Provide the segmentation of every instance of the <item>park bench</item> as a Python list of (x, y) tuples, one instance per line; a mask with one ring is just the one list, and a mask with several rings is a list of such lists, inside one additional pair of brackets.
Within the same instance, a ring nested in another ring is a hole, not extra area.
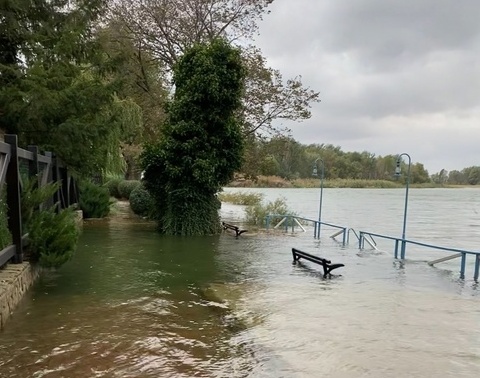
[(247, 232), (247, 230), (242, 230), (238, 227), (234, 225), (229, 224), (225, 222), (222, 222), (222, 226), (224, 230), (228, 230), (227, 229), (231, 230), (235, 232), (236, 236), (237, 237), (243, 233)]
[(309, 261), (322, 265), (324, 273), (323, 278), (331, 277), (331, 271), (344, 266), (344, 264), (331, 264), (331, 261), (317, 256), (312, 255), (292, 247), (293, 262), (294, 264), (302, 258)]

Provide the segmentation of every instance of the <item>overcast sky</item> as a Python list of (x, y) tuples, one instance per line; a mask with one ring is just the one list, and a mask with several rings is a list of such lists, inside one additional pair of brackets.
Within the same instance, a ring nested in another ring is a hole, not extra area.
[(263, 51), (270, 65), (282, 72), (284, 79), (301, 75), (305, 85), (320, 92), (321, 102), (313, 106), (311, 119), (300, 123), (283, 123), (293, 130), (293, 137), (302, 144), (323, 143), (339, 146), (345, 151), (367, 151), (380, 155), (408, 153), (414, 162), (422, 162), (431, 175), (443, 169), (450, 171), (480, 164), (480, 0), (275, 0), (260, 26), (260, 33), (255, 42)]

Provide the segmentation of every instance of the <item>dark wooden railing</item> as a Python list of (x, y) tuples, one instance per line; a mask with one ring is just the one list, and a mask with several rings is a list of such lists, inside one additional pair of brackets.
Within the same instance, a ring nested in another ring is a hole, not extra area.
[(23, 263), (23, 246), (25, 239), (22, 229), (21, 198), (22, 183), (20, 172), (21, 163), (28, 163), (28, 173), (29, 178), (37, 177), (40, 188), (51, 182), (61, 182), (60, 188), (51, 200), (51, 204), (58, 203), (57, 210), (63, 209), (77, 203), (78, 195), (77, 187), (75, 182), (68, 172), (64, 164), (50, 152), (40, 154), (37, 146), (29, 146), (27, 150), (19, 148), (17, 136), (6, 134), (2, 143), (0, 140), (0, 192), (6, 183), (6, 196), (8, 208), (7, 214), (8, 218), (8, 227), (12, 237), (12, 244), (0, 251), (0, 267), (8, 262)]

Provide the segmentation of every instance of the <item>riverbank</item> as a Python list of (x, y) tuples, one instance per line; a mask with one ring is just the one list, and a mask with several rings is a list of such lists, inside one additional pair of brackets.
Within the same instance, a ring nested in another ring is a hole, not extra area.
[[(299, 179), (287, 180), (277, 176), (259, 176), (255, 179), (237, 178), (226, 186), (229, 187), (265, 188), (314, 188), (319, 187), (319, 178)], [(385, 180), (341, 179), (335, 179), (331, 180), (323, 180), (323, 188), (369, 188), (367, 189), (378, 188), (382, 189), (391, 188), (400, 188), (405, 186), (404, 180), (393, 181)], [(421, 184), (409, 184), (413, 188), (457, 188), (476, 187), (473, 185), (443, 185), (432, 183), (425, 183)]]

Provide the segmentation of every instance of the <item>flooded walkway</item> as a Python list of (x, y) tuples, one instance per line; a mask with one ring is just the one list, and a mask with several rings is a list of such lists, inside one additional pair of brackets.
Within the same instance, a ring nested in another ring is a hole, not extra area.
[[(344, 248), (330, 240), (315, 241), (307, 234), (244, 234), (237, 239), (228, 234), (194, 238), (172, 238), (158, 235), (150, 222), (114, 221), (86, 222), (75, 259), (57, 271), (43, 275), (29, 292), (0, 335), (0, 377), (299, 377), (477, 377), (480, 373), (480, 311), (478, 290), (468, 282), (461, 282), (450, 272), (429, 267), (424, 262), (393, 260), (391, 256), (377, 251), (359, 253), (354, 247)], [(339, 276), (324, 281), (320, 267), (310, 263), (292, 265), (291, 246), (328, 257), (334, 262), (346, 264)]]

